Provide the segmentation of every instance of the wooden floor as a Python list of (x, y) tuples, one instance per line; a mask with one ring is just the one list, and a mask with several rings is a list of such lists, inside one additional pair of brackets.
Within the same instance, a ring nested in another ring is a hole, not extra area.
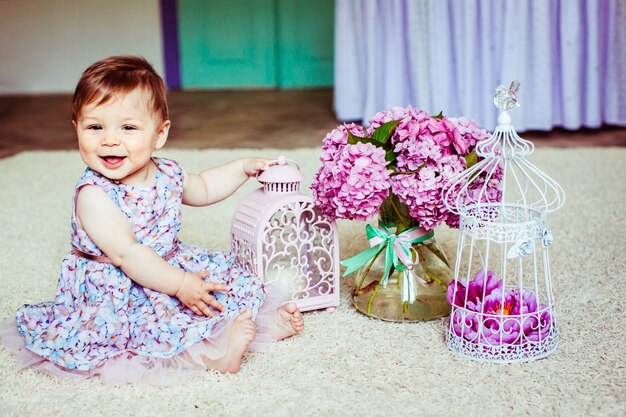
[[(332, 109), (332, 89), (316, 90), (214, 91), (181, 92), (177, 91), (170, 92), (169, 97), (172, 126), (167, 146), (171, 148), (291, 148), (320, 146), (324, 135), (338, 124)], [(40, 95), (0, 96), (0, 159), (25, 150), (76, 149), (75, 135), (70, 122), (71, 95)], [(550, 132), (526, 132), (522, 136), (533, 141), (538, 146), (570, 147), (581, 146), (626, 146), (626, 128), (607, 127), (599, 129), (585, 129), (574, 131), (556, 129)]]

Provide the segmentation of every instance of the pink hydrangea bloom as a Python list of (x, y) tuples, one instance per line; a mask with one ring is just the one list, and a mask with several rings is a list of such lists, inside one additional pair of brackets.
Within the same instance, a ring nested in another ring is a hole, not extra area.
[(457, 118), (448, 118), (456, 127), (466, 147), (474, 147), (478, 141), (486, 139), (490, 136), (489, 135), (486, 130), (482, 128), (472, 119), (464, 117)]
[(441, 190), (446, 183), (466, 168), (465, 160), (461, 157), (470, 151), (453, 122), (445, 118), (431, 118), (427, 113), (409, 107), (405, 108), (394, 108), (388, 111), (379, 113), (370, 121), (371, 130), (391, 120), (400, 120), (390, 139), (396, 156), (396, 172), (420, 171), (417, 173), (393, 176), (392, 181), (392, 192), (409, 207), (410, 213), (422, 226), (431, 229), (446, 221), (450, 214), (441, 197)]
[(311, 186), (317, 206), (332, 220), (339, 218), (363, 221), (377, 214), (384, 199), (388, 196), (390, 185), (390, 171), (386, 167), (385, 153), (383, 149), (373, 145), (360, 142), (354, 145), (347, 144), (334, 154), (334, 159), (328, 160), (326, 155), (322, 157), (323, 166), (318, 171)]
[(348, 144), (348, 132), (349, 132), (356, 136), (362, 137), (366, 135), (366, 131), (360, 126), (353, 123), (345, 123), (330, 131), (325, 137), (323, 141), (324, 143), (322, 147), (322, 162), (331, 161), (335, 158), (336, 154), (342, 150), (344, 146)]
[(404, 203), (408, 206), (411, 216), (420, 222), (420, 226), (431, 229), (446, 221), (451, 214), (447, 208), (441, 196), (442, 187), (455, 176), (465, 169), (465, 162), (462, 158), (455, 155), (440, 156), (433, 159), (431, 149), (424, 153), (419, 146), (407, 149), (402, 158), (398, 157), (398, 171), (412, 171), (423, 165), (417, 174), (392, 176), (392, 191)]
[(414, 121), (421, 121), (429, 119), (429, 114), (422, 110), (415, 109), (411, 106), (406, 107), (394, 107), (388, 110), (379, 112), (372, 117), (369, 121), (370, 125), (369, 131), (370, 133), (377, 128), (385, 123), (396, 120), (401, 120), (395, 132), (401, 132), (407, 124), (412, 125)]
[(444, 155), (450, 155), (454, 154), (459, 155), (465, 155), (469, 152), (469, 148), (462, 139), (454, 123), (445, 118), (438, 119), (430, 118), (427, 133), (431, 134), (435, 143), (441, 148)]

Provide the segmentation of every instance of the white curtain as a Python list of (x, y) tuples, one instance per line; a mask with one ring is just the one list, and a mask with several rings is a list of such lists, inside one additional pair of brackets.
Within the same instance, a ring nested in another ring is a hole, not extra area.
[(518, 131), (534, 129), (597, 127), (603, 124), (626, 125), (626, 0), (336, 0), (335, 76), (334, 105), (339, 120), (367, 120), (377, 112), (395, 106), (412, 105), (436, 115), (440, 110), (446, 115), (471, 117), (485, 128), (494, 129), (498, 112), (492, 102), (495, 86), (517, 80), (522, 83), (518, 96), (521, 106), (510, 113)]

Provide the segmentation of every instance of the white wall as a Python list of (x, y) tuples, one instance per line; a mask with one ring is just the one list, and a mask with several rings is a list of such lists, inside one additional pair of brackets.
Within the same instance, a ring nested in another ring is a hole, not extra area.
[(142, 55), (151, 62), (159, 73), (163, 75), (163, 56), (159, 4), (159, 0), (0, 0), (0, 94), (72, 92), (80, 75), (90, 64), (109, 55), (122, 54)]

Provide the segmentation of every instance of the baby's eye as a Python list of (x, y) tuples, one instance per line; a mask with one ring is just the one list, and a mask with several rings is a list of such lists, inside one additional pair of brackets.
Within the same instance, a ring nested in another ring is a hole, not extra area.
[(137, 128), (136, 126), (132, 125), (124, 125), (122, 128), (122, 130), (130, 131), (132, 130), (136, 130)]
[(87, 128), (89, 130), (102, 130), (102, 126), (97, 124), (92, 124), (94, 125), (88, 125)]

